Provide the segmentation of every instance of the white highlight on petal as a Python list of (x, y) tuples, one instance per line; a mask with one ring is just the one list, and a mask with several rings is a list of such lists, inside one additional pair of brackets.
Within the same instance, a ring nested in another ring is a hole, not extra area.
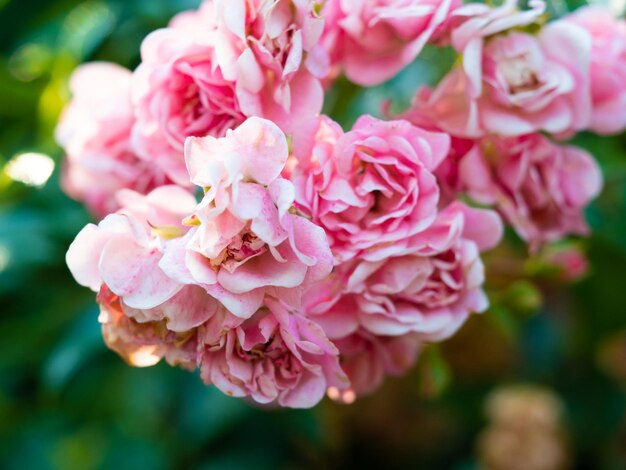
[(8, 162), (5, 166), (4, 170), (9, 177), (14, 180), (29, 186), (40, 187), (46, 183), (52, 174), (55, 164), (51, 157), (41, 153), (28, 152), (18, 155)]
[(160, 361), (161, 357), (155, 354), (159, 346), (153, 345), (140, 346), (136, 351), (134, 351), (128, 354), (128, 361), (132, 366), (139, 367), (150, 367), (156, 365)]

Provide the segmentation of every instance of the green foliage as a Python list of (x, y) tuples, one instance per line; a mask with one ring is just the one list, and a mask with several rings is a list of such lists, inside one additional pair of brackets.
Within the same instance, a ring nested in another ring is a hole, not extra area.
[[(0, 171), (0, 467), (10, 469), (209, 469), (365, 467), (398, 468), (477, 468), (474, 451), (477, 436), (484, 426), (483, 405), (487, 393), (505, 382), (534, 382), (552, 388), (565, 402), (566, 427), (576, 468), (623, 468), (626, 464), (623, 444), (626, 433), (626, 403), (623, 388), (626, 383), (626, 334), (626, 296), (624, 287), (626, 251), (626, 138), (581, 135), (575, 141), (597, 155), (606, 175), (606, 190), (588, 213), (594, 233), (587, 244), (592, 274), (571, 286), (524, 267), (525, 252), (519, 242), (512, 241), (509, 252), (500, 255), (519, 263), (509, 271), (490, 273), (493, 308), (484, 315), (473, 318), (454, 339), (439, 348), (428, 348), (412, 376), (390, 380), (379, 392), (347, 408), (326, 402), (313, 411), (262, 410), (203, 386), (196, 375), (162, 365), (149, 369), (132, 369), (102, 344), (93, 294), (75, 284), (64, 264), (64, 253), (75, 234), (90, 219), (82, 207), (64, 196), (58, 187), (62, 155), (53, 138), (54, 124), (68, 96), (67, 81), (72, 69), (85, 60), (111, 60), (132, 68), (137, 64), (141, 39), (150, 31), (165, 24), (175, 12), (198, 4), (191, 0), (0, 0), (0, 169), (17, 154), (36, 151), (51, 156), (57, 165), (52, 179), (42, 188), (27, 187)], [(366, 91), (343, 81), (330, 94), (325, 108), (347, 127), (363, 112), (380, 114), (380, 104), (391, 99), (393, 111), (406, 108), (417, 85), (435, 82), (455, 58), (447, 51), (426, 50), (420, 59), (390, 83)], [(566, 3), (549, 2), (552, 15), (566, 12)]]

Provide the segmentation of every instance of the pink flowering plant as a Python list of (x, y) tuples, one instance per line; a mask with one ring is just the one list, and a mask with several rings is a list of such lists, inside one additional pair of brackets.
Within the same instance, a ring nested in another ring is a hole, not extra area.
[[(376, 390), (387, 377), (408, 373), (423, 349), (452, 337), (473, 315), (490, 309), (490, 274), (498, 270), (490, 251), (507, 253), (506, 244), (525, 244), (527, 256), (559, 267), (565, 280), (579, 279), (588, 267), (582, 251), (556, 248), (590, 232), (583, 212), (602, 189), (603, 176), (593, 155), (567, 141), (583, 130), (609, 135), (626, 130), (626, 23), (600, 8), (586, 8), (560, 19), (549, 18), (543, 0), (532, 0), (526, 8), (511, 0), (496, 6), (452, 0), (205, 0), (197, 10), (183, 12), (143, 40), (140, 64), (133, 72), (109, 63), (84, 64), (76, 70), (70, 84), (72, 97), (57, 126), (57, 141), (67, 151), (62, 183), (67, 194), (84, 203), (99, 223), (86, 225), (69, 248), (66, 262), (78, 283), (96, 292), (105, 343), (133, 366), (148, 367), (164, 359), (168, 364), (198, 371), (202, 381), (233, 397), (245, 397), (257, 403), (296, 408), (314, 407), (325, 396), (347, 403)], [(372, 88), (408, 72), (423, 55), (438, 48), (455, 57), (442, 79), (428, 84), (413, 79), (413, 102), (398, 112), (395, 103), (371, 107), (350, 121), (336, 105), (347, 89)]]

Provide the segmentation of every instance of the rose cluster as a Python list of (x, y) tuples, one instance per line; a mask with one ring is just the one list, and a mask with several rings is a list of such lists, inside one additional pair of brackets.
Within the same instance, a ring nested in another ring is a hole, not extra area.
[[(62, 183), (68, 194), (84, 203), (101, 222), (85, 226), (67, 251), (67, 262), (77, 282), (96, 291), (105, 343), (133, 366), (151, 366), (163, 359), (170, 364), (198, 371), (203, 381), (234, 397), (248, 397), (259, 403), (299, 408), (315, 406), (325, 395), (347, 402), (376, 389), (387, 375), (399, 375), (411, 368), (424, 344), (442, 341), (455, 333), (471, 314), (487, 310), (489, 302), (484, 290), (485, 268), (480, 254), (501, 242), (504, 219), (532, 249), (588, 230), (582, 211), (601, 189), (602, 179), (596, 162), (586, 151), (560, 142), (584, 129), (607, 135), (626, 129), (626, 24), (600, 9), (585, 9), (563, 19), (546, 22), (543, 1), (532, 0), (524, 10), (511, 0), (497, 7), (451, 0), (205, 0), (198, 10), (180, 13), (167, 27), (151, 33), (142, 44), (140, 66), (133, 72), (107, 62), (82, 65), (70, 81), (73, 98), (58, 123), (57, 138), (68, 154)], [(360, 86), (374, 86), (391, 78), (416, 59), (425, 45), (454, 48), (461, 59), (436, 87), (418, 89), (411, 109), (383, 120), (364, 114), (349, 131), (322, 113), (325, 93), (341, 74)]]

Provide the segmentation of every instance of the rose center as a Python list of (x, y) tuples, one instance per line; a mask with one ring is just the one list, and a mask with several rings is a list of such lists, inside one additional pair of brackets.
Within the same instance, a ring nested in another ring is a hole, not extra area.
[(247, 230), (234, 237), (225, 249), (223, 249), (217, 257), (210, 260), (212, 266), (216, 267), (220, 267), (232, 272), (239, 266), (243, 264), (250, 259), (265, 253), (267, 250), (266, 244), (251, 231)]
[(526, 54), (509, 59), (505, 59), (500, 63), (498, 68), (501, 75), (508, 85), (510, 94), (515, 94), (536, 89), (541, 84), (534, 69), (531, 65)]
[(405, 300), (418, 305), (428, 308), (438, 308), (450, 305), (458, 301), (464, 287), (463, 276), (463, 271), (456, 253), (451, 250), (434, 258), (432, 262), (434, 269), (429, 278), (418, 292), (406, 295)]

